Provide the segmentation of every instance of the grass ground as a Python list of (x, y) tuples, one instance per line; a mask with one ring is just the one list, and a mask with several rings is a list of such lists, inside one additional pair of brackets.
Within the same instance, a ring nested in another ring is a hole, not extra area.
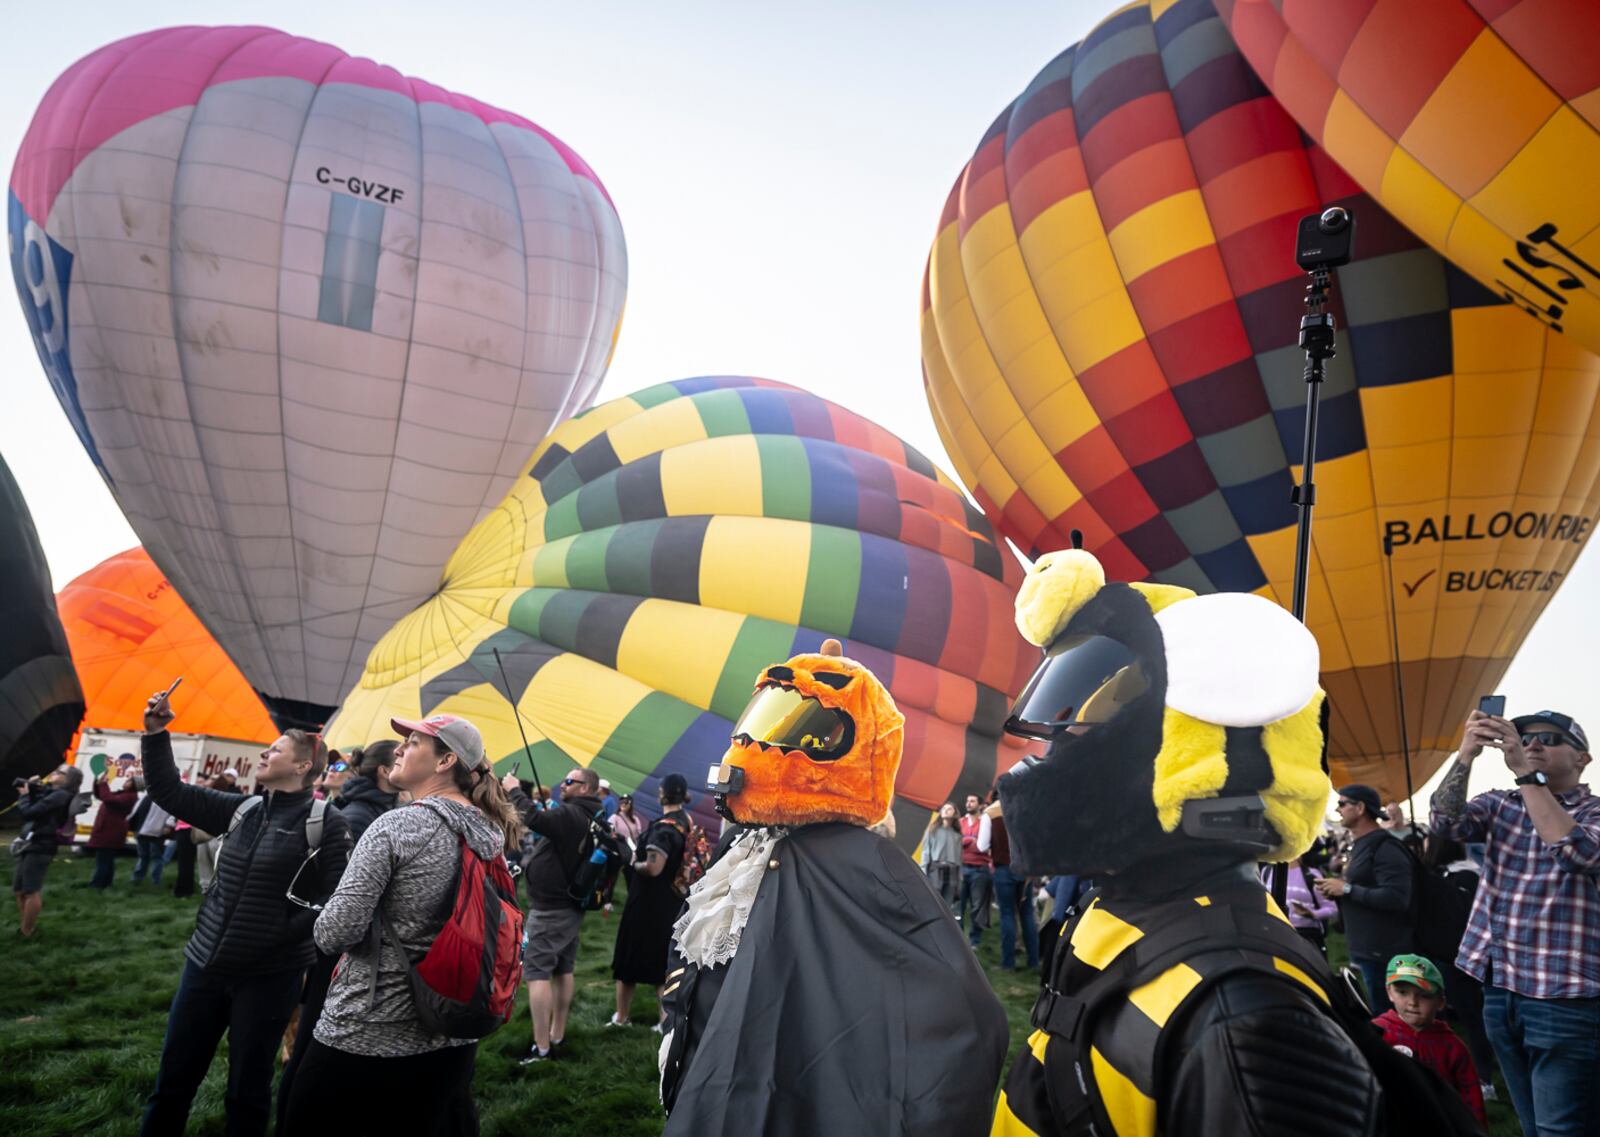
[[(191, 928), (198, 899), (176, 900), (167, 887), (128, 883), (129, 860), (119, 865), (119, 879), (107, 895), (88, 890), (89, 861), (62, 857), (53, 866), (45, 887), (45, 912), (35, 940), (20, 941), (9, 916), (3, 934), (10, 938), (0, 960), (0, 1133), (20, 1137), (118, 1137), (135, 1134), (144, 1097), (154, 1082), (167, 1011), (182, 965), (181, 950)], [(655, 1093), (657, 1036), (642, 1025), (620, 1030), (603, 1026), (614, 1007), (609, 965), (617, 918), (588, 917), (576, 972), (578, 995), (561, 1060), (525, 1069), (516, 1064), (530, 1043), (525, 1004), (510, 1024), (480, 1046), (475, 1087), (485, 1137), (536, 1132), (549, 1137), (657, 1137), (663, 1121)], [(998, 965), (998, 932), (991, 929), (979, 957), (1009, 1017), (1014, 1052), (1029, 1032), (1028, 1017), (1037, 989), (1035, 973), (1002, 971)], [(224, 1062), (215, 1063), (195, 1102), (190, 1134), (223, 1134)], [(1493, 1137), (1513, 1137), (1520, 1132), (1508, 1105), (1490, 1103)], [(654, 1021), (657, 1003), (647, 987), (636, 998), (633, 1018), (644, 1025)]]

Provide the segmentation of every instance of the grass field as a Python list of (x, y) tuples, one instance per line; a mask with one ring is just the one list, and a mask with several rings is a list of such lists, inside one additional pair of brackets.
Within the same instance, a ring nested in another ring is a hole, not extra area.
[[(87, 889), (91, 864), (85, 859), (61, 857), (50, 870), (40, 931), (31, 942), (16, 937), (14, 913), (6, 921), (7, 948), (0, 959), (0, 1131), (10, 1137), (117, 1137), (136, 1134), (143, 1099), (154, 1082), (168, 1007), (182, 967), (181, 950), (192, 926), (198, 899), (176, 900), (166, 886), (129, 884), (130, 859), (119, 865), (117, 882), (106, 895)], [(485, 1137), (536, 1132), (545, 1137), (656, 1137), (664, 1120), (656, 1101), (656, 1036), (644, 1025), (612, 1030), (603, 1025), (614, 1009), (609, 964), (617, 919), (591, 914), (586, 925), (576, 974), (578, 995), (561, 1060), (526, 1069), (516, 1065), (531, 1041), (525, 1004), (510, 1024), (480, 1046), (475, 1087)], [(1034, 973), (1002, 971), (998, 965), (998, 931), (988, 931), (980, 958), (1009, 1016), (1014, 1052), (1029, 1032), (1028, 1015), (1038, 988)], [(215, 1063), (196, 1100), (189, 1133), (223, 1134), (224, 1062)], [(1515, 1137), (1520, 1128), (1504, 1102), (1489, 1105), (1494, 1137)], [(652, 1023), (657, 1005), (646, 987), (635, 1000), (634, 1020)]]

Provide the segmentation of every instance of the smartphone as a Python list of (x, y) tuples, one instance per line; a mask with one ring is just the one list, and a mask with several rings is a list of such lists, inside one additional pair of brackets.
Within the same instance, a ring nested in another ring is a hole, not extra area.
[(1504, 695), (1486, 695), (1479, 698), (1478, 711), (1482, 714), (1494, 717), (1504, 717), (1506, 700)]
[(182, 682), (184, 677), (180, 675), (173, 682), (166, 691), (161, 695), (161, 700), (168, 700)]

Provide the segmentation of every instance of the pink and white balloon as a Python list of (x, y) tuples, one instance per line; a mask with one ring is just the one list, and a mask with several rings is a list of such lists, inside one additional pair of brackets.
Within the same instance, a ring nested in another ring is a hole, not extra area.
[(434, 590), (447, 557), (475, 521), (503, 498), (535, 445), (559, 422), (590, 405), (614, 347), (626, 290), (626, 253), (618, 215), (598, 177), (569, 146), (526, 119), (313, 41), (258, 27), (177, 27), (121, 40), (74, 63), (47, 92), (23, 141), (9, 184), (8, 227), (12, 273), (46, 373), (74, 427), (149, 552), (251, 681), (280, 704), (335, 705), (360, 675), (370, 646)]

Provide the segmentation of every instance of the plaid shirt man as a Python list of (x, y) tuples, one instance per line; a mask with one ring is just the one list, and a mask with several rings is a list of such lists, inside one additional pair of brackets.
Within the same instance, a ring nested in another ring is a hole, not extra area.
[(1559, 841), (1549, 845), (1537, 834), (1519, 790), (1486, 792), (1469, 800), (1457, 817), (1446, 814), (1439, 793), (1432, 800), (1433, 830), (1464, 842), (1487, 842), (1483, 874), (1455, 965), (1480, 980), (1538, 1000), (1600, 997), (1600, 801), (1583, 784), (1555, 796), (1576, 821), (1576, 827)]

